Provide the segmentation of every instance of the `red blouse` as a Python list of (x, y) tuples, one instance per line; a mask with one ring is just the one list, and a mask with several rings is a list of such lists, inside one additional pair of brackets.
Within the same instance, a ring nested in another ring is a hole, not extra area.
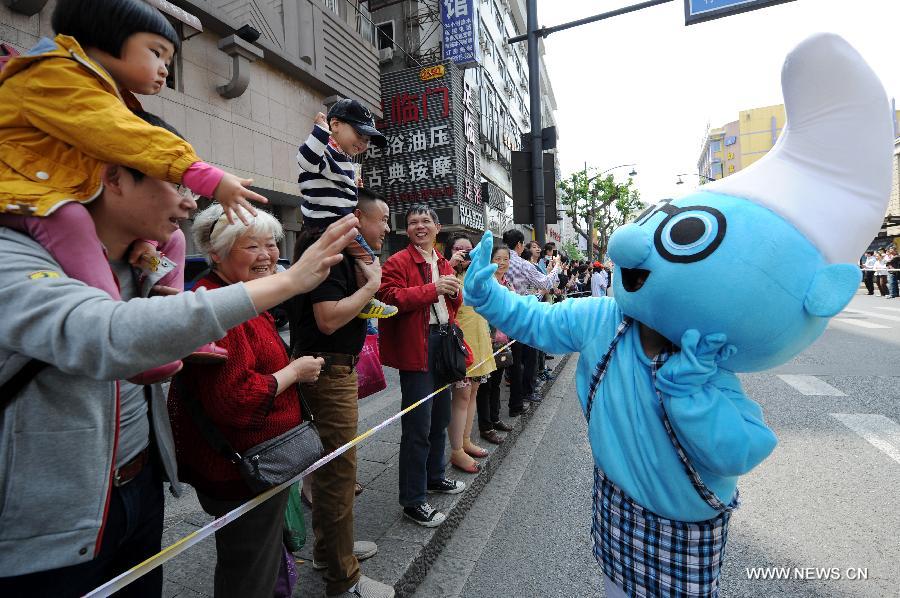
[[(231, 329), (217, 344), (228, 351), (228, 360), (222, 365), (186, 365), (180, 375), (184, 389), (198, 397), (206, 413), (236, 451), (240, 452), (281, 434), (301, 423), (301, 411), (296, 386), (291, 386), (276, 396), (277, 383), (273, 374), (287, 365), (290, 360), (270, 315), (265, 313)], [(253, 493), (244, 482), (236, 466), (213, 449), (194, 423), (186, 406), (180, 400), (173, 384), (169, 391), (168, 406), (174, 437), (180, 478), (211, 498), (240, 500), (252, 497)], [(213, 273), (199, 281), (196, 287), (214, 289), (227, 284)]]

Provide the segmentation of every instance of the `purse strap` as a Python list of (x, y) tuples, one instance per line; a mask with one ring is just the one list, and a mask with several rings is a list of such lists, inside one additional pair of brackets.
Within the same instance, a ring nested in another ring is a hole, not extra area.
[(12, 401), (19, 392), (42, 370), (50, 364), (32, 357), (25, 365), (0, 387), (0, 411), (4, 410)]
[(233, 463), (238, 463), (243, 457), (235, 450), (215, 424), (211, 420), (198, 399), (186, 390), (183, 374), (177, 374), (173, 379), (172, 383), (178, 396), (184, 403), (193, 421), (212, 448), (222, 456)]
[(447, 326), (449, 323), (449, 317), (447, 323), (442, 323), (440, 322), (440, 318), (438, 313), (436, 310), (435, 304), (434, 302), (431, 306), (439, 326)]

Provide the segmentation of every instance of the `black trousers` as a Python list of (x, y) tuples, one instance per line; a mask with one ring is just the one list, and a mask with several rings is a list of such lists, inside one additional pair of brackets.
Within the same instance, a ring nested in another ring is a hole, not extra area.
[(863, 272), (863, 281), (869, 294), (871, 295), (874, 294), (874, 271), (869, 270)]
[(483, 432), (494, 429), (494, 424), (500, 420), (500, 397), (501, 385), (503, 377), (504, 369), (499, 368), (490, 374), (488, 382), (480, 384), (476, 397), (479, 430)]
[(537, 350), (520, 342), (516, 342), (511, 347), (513, 355), (513, 365), (509, 367), (511, 384), (509, 403), (509, 410), (517, 410), (522, 408), (525, 397), (534, 394), (537, 362)]

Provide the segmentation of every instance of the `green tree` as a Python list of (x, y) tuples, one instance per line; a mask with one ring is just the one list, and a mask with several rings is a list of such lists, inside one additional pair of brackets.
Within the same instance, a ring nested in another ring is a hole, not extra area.
[[(633, 187), (633, 179), (629, 178), (624, 184), (615, 183), (613, 173), (603, 177), (590, 175), (596, 168), (574, 173), (560, 182), (561, 202), (577, 233), (586, 239), (588, 247), (587, 255), (588, 259), (600, 259), (606, 254), (609, 238), (613, 231), (620, 226), (634, 219), (645, 207), (641, 201), (639, 191)], [(599, 255), (595, 257), (591, 232), (596, 230)]]
[(580, 261), (585, 259), (585, 257), (581, 250), (578, 248), (577, 244), (570, 240), (566, 240), (562, 245), (562, 249), (565, 253), (571, 260)]

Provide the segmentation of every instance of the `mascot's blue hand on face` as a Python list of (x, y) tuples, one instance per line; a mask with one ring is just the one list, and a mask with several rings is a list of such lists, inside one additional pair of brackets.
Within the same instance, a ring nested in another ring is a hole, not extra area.
[(758, 371), (784, 363), (814, 341), (826, 327), (829, 318), (840, 312), (855, 294), (861, 275), (856, 260), (879, 229), (889, 196), (891, 176), (888, 160), (893, 144), (892, 114), (886, 95), (877, 77), (849, 44), (834, 34), (818, 34), (802, 42), (787, 58), (782, 74), (787, 124), (775, 147), (763, 158), (746, 169), (705, 186), (690, 195), (655, 205), (611, 235), (608, 252), (615, 265), (614, 295), (623, 312), (680, 345), (685, 331), (696, 328), (702, 336), (722, 332), (737, 351), (723, 366), (734, 371)]

